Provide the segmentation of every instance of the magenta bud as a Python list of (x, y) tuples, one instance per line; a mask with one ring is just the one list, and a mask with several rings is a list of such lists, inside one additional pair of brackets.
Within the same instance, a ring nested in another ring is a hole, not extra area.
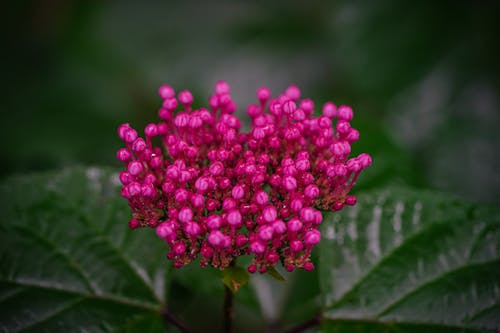
[(295, 218), (291, 218), (287, 223), (288, 227), (286, 228), (292, 232), (297, 232), (301, 230), (302, 228), (302, 223), (299, 219)]
[(118, 127), (118, 135), (120, 139), (125, 140), (125, 136), (126, 134), (129, 130), (130, 129), (130, 125), (127, 123), (123, 124)]
[(331, 119), (337, 116), (337, 109), (334, 103), (330, 102), (328, 102), (323, 105), (322, 114), (326, 117), (330, 118)]
[(346, 134), (350, 131), (351, 127), (349, 123), (349, 122), (343, 120), (339, 120), (337, 123), (336, 128), (337, 132), (341, 134)]
[(302, 200), (298, 199), (293, 199), (290, 204), (290, 207), (292, 211), (296, 212), (300, 211), (303, 207), (303, 203)]
[(232, 190), (231, 192), (232, 196), (235, 200), (239, 200), (243, 198), (245, 194), (245, 192), (242, 186), (240, 185), (235, 185)]
[(248, 240), (247, 236), (246, 236), (242, 234), (238, 234), (237, 236), (236, 234), (235, 244), (236, 246), (240, 247), (245, 246)]
[(128, 167), (128, 171), (131, 175), (136, 176), (140, 174), (143, 170), (143, 166), (141, 162), (137, 161), (133, 161), (129, 163)]
[(128, 149), (124, 148), (122, 148), (118, 150), (116, 155), (117, 159), (123, 162), (127, 162), (130, 160), (131, 156), (131, 154)]
[(345, 199), (344, 203), (347, 205), (351, 205), (349, 206), (355, 205), (357, 200), (355, 196), (347, 196)]
[(259, 228), (258, 233), (259, 238), (263, 241), (268, 241), (272, 239), (274, 230), (272, 226), (268, 225), (264, 225)]
[(177, 100), (174, 98), (169, 98), (164, 100), (163, 105), (164, 108), (169, 111), (173, 111), (177, 108), (178, 104)]
[(293, 85), (287, 88), (285, 94), (287, 97), (293, 100), (297, 100), (299, 99), (301, 95), (301, 91), (300, 90), (297, 86)]
[(181, 241), (178, 242), (174, 244), (176, 245), (173, 246), (173, 250), (175, 254), (180, 255), (184, 254), (186, 251), (186, 245)]
[(156, 234), (161, 238), (165, 238), (169, 236), (175, 232), (174, 228), (173, 228), (171, 223), (167, 222), (162, 222), (164, 223), (159, 224), (157, 228), (156, 229)]
[(305, 270), (309, 272), (313, 271), (314, 269), (314, 264), (310, 262), (306, 262), (303, 267), (304, 269)]
[(130, 229), (135, 229), (141, 226), (140, 222), (136, 219), (131, 219), (128, 224)]
[(262, 242), (258, 241), (254, 241), (250, 243), (249, 248), (249, 252), (252, 253), (257, 254), (261, 254), (265, 251), (266, 247)]
[(197, 222), (186, 222), (184, 226), (184, 230), (187, 235), (194, 237), (198, 236), (201, 232), (201, 229)]
[(172, 98), (175, 96), (175, 92), (173, 88), (171, 86), (167, 85), (162, 85), (158, 90), (158, 92), (161, 98), (166, 99)]
[(125, 142), (130, 143), (134, 142), (137, 139), (138, 135), (137, 136), (137, 131), (131, 128), (129, 128), (128, 131), (125, 132), (124, 139)]
[(145, 141), (141, 138), (137, 138), (133, 143), (132, 146), (132, 150), (135, 152), (141, 152), (145, 150), (147, 146), (146, 145)]
[(224, 211), (228, 211), (234, 209), (237, 205), (236, 201), (232, 198), (225, 198), (222, 203), (222, 208)]
[(303, 99), (300, 104), (300, 108), (308, 115), (310, 115), (313, 113), (314, 107), (314, 103), (312, 100), (308, 99)]
[(264, 221), (269, 223), (275, 221), (277, 217), (277, 211), (275, 207), (271, 205), (268, 205), (263, 209), (262, 214)]
[(292, 176), (287, 176), (283, 177), (283, 186), (286, 190), (291, 191), (296, 189), (297, 187), (297, 183), (296, 179)]
[(339, 107), (337, 111), (337, 115), (340, 120), (343, 120), (348, 122), (352, 120), (353, 118), (353, 112), (351, 107), (343, 105), (339, 106)]
[(372, 163), (372, 159), (369, 154), (363, 153), (358, 156), (358, 160), (361, 165), (363, 169), (369, 167)]
[(311, 230), (307, 232), (304, 238), (304, 240), (305, 244), (310, 245), (314, 245), (320, 242), (321, 236), (321, 235), (320, 231), (316, 230)]
[(279, 256), (276, 252), (272, 252), (268, 254), (266, 258), (270, 263), (275, 264), (279, 261)]
[(260, 87), (257, 91), (257, 98), (260, 100), (258, 101), (264, 102), (266, 101), (270, 98), (271, 94), (270, 89), (264, 86), (262, 87)]
[(257, 272), (257, 266), (252, 264), (247, 267), (247, 271), (251, 274), (253, 274)]
[(225, 81), (218, 81), (215, 86), (215, 90), (216, 94), (221, 95), (230, 93), (230, 88), (229, 84)]
[(205, 200), (203, 196), (199, 194), (193, 194), (191, 197), (191, 203), (194, 208), (199, 208), (203, 207)]
[(119, 176), (120, 182), (124, 185), (126, 185), (133, 181), (133, 177), (130, 173), (126, 171), (122, 171)]
[(185, 91), (181, 91), (178, 95), (178, 98), (181, 103), (185, 105), (190, 105), (193, 101), (193, 97), (190, 91), (186, 90), (183, 90)]
[(274, 232), (278, 234), (282, 234), (286, 232), (287, 228), (285, 223), (281, 220), (277, 220), (273, 223), (272, 227), (273, 225)]
[(193, 213), (192, 210), (188, 207), (184, 207), (179, 211), (178, 218), (181, 222), (187, 222), (191, 221), (193, 217)]
[(223, 245), (224, 239), (224, 234), (218, 230), (212, 230), (209, 235), (208, 237), (208, 241), (211, 245), (216, 247), (220, 247)]
[(301, 241), (297, 239), (290, 241), (290, 249), (294, 252), (299, 252), (303, 250), (303, 245)]
[(303, 208), (300, 212), (300, 217), (302, 221), (307, 222), (311, 222), (315, 219), (314, 214), (315, 210), (309, 207), (305, 207), (307, 208)]
[(254, 197), (256, 203), (262, 206), (268, 203), (269, 197), (267, 193), (263, 190), (258, 190)]
[(311, 184), (307, 186), (304, 191), (304, 195), (312, 199), (316, 199), (319, 196), (320, 192), (319, 188), (315, 185)]
[(207, 219), (205, 223), (209, 229), (215, 229), (219, 228), (222, 224), (222, 218), (218, 215), (210, 215)]
[(241, 225), (242, 218), (241, 214), (238, 210), (234, 209), (228, 213), (226, 218), (229, 225), (236, 227), (240, 225)]

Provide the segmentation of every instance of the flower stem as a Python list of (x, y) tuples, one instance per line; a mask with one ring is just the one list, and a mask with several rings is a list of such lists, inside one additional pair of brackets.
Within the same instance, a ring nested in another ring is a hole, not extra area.
[(191, 330), (181, 321), (176, 317), (169, 311), (168, 307), (165, 306), (162, 310), (162, 316), (165, 322), (169, 323), (178, 328), (181, 332), (186, 333), (191, 333)]
[(224, 286), (224, 333), (232, 333), (232, 326), (234, 315), (234, 295), (232, 291), (225, 284)]
[(310, 328), (317, 326), (321, 323), (321, 314), (317, 314), (317, 315), (310, 319), (300, 324), (285, 331), (284, 333), (298, 333), (303, 332)]

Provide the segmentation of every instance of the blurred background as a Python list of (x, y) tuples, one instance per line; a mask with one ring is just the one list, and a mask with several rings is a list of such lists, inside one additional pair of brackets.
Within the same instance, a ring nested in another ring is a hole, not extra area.
[[(303, 96), (313, 98), (318, 108), (327, 100), (352, 106), (355, 111), (353, 126), (360, 130), (361, 137), (354, 147), (357, 152), (369, 152), (374, 158), (374, 165), (361, 176), (356, 190), (361, 191), (393, 183), (445, 191), (473, 201), (500, 203), (500, 1), (405, 1), (393, 0), (367, 1), (130, 1), (27, 0), (2, 2), (0, 6), (2, 43), (0, 117), (0, 179), (16, 173), (53, 169), (78, 164), (120, 166), (114, 155), (121, 144), (116, 135), (117, 125), (127, 121), (139, 129), (154, 120), (161, 102), (156, 93), (160, 84), (169, 83), (178, 90), (191, 89), (198, 106), (205, 105), (216, 81), (223, 79), (230, 83), (233, 97), (243, 115), (248, 104), (254, 102), (256, 88), (266, 84), (277, 95), (292, 83), (301, 87)], [(219, 316), (220, 297), (206, 297), (223, 291), (217, 280), (201, 282), (186, 268), (172, 288), (172, 306), (190, 319), (199, 316), (201, 307), (205, 316)], [(239, 316), (244, 316), (248, 331), (256, 330), (265, 318), (270, 324), (290, 309), (271, 306), (265, 292), (256, 298), (243, 291), (239, 296)], [(285, 298), (300, 311), (287, 315), (293, 321), (310, 316), (318, 306), (317, 300), (302, 301), (318, 293), (315, 275), (297, 278), (292, 296), (274, 295), (279, 304)], [(260, 313), (244, 310), (255, 307), (255, 301), (266, 311)], [(197, 292), (190, 290), (192, 285), (199, 285)]]
[(0, 132), (2, 147), (0, 177), (15, 173), (56, 168), (77, 164), (119, 165), (113, 156), (120, 143), (116, 136), (116, 126), (126, 121), (139, 128), (155, 118), (160, 101), (156, 93), (159, 84), (168, 83), (178, 89), (191, 89), (199, 106), (205, 104), (216, 80), (225, 79), (231, 84), (233, 96), (243, 114), (247, 104), (255, 101), (255, 89), (266, 84), (277, 94), (291, 84), (300, 85), (304, 96), (314, 98), (318, 107), (327, 100), (352, 106), (355, 111), (354, 126), (361, 130), (361, 140), (354, 146), (357, 152), (366, 151), (374, 156), (374, 166), (360, 179), (359, 190), (394, 182), (447, 191), (475, 201), (500, 202), (500, 67), (499, 62), (500, 6), (498, 1), (419, 1), (410, 3), (394, 0), (372, 1), (127, 1), (27, 0), (2, 2), (0, 6), (3, 39)]

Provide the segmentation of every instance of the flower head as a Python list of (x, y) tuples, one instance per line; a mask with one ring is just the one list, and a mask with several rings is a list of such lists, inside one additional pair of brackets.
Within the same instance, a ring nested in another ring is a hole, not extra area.
[[(349, 193), (361, 171), (371, 165), (371, 157), (365, 154), (350, 158), (351, 144), (359, 138), (359, 132), (349, 125), (354, 115), (349, 106), (336, 107), (331, 101), (323, 105), (321, 115), (314, 117), (314, 103), (309, 99), (300, 100), (301, 92), (296, 86), (289, 87), (284, 93), (272, 99), (270, 89), (263, 87), (257, 90), (258, 104), (250, 105), (247, 110), (252, 123), (249, 133), (241, 133), (241, 121), (233, 114), (237, 107), (230, 97), (230, 86), (222, 80), (216, 84), (214, 95), (209, 98), (209, 108), (192, 109), (193, 95), (185, 89), (175, 97), (175, 90), (167, 85), (160, 87), (159, 93), (164, 102), (159, 112), (160, 122), (147, 124), (142, 138), (128, 123), (118, 127), (118, 135), (126, 145), (117, 152), (117, 158), (127, 166), (121, 174), (122, 194), (127, 199), (134, 215), (128, 224), (132, 228), (151, 226), (169, 246), (167, 257), (174, 261), (174, 267), (182, 267), (198, 257), (202, 266), (210, 265), (224, 270), (238, 255), (253, 254), (253, 259), (248, 268), (249, 272), (263, 272), (280, 262), (289, 272), (298, 267), (309, 271), (315, 268), (310, 259), (311, 249), (322, 239), (318, 228), (322, 221), (321, 210), (333, 211), (342, 209), (344, 205), (353, 205), (357, 201)], [(159, 146), (153, 145), (153, 141), (160, 142)]]

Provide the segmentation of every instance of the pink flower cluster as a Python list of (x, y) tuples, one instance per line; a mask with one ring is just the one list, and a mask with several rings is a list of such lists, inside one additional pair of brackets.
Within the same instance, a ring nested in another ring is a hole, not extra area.
[(164, 103), (159, 111), (160, 122), (148, 124), (145, 128), (143, 138), (128, 124), (121, 125), (117, 131), (126, 146), (117, 152), (117, 158), (126, 164), (126, 171), (121, 172), (122, 196), (128, 199), (134, 215), (128, 224), (132, 228), (147, 226), (157, 229), (155, 233), (169, 245), (168, 257), (177, 269), (199, 257), (201, 266), (211, 265), (221, 269), (227, 268), (236, 257), (247, 254), (254, 255), (248, 271), (262, 273), (280, 261), (288, 272), (298, 267), (309, 271), (314, 269), (310, 256), (312, 248), (320, 241), (321, 235), (318, 227), (322, 221), (322, 210), (338, 211), (345, 205), (353, 205), (357, 200), (348, 194), (361, 171), (371, 164), (371, 157), (365, 153), (350, 159), (351, 143), (359, 139), (359, 132), (349, 125), (354, 115), (349, 106), (336, 107), (331, 101), (323, 105), (321, 116), (314, 116), (314, 102), (309, 99), (300, 99), (301, 91), (293, 85), (284, 93), (273, 99), (268, 88), (263, 87), (257, 90), (258, 104), (249, 106), (247, 112), (253, 122), (249, 133), (242, 133), (240, 120), (233, 114), (237, 108), (230, 95), (230, 86), (222, 80), (215, 87), (215, 94), (209, 98), (209, 108), (192, 109), (193, 97), (187, 89), (176, 94), (170, 86), (164, 85), (158, 91)]

